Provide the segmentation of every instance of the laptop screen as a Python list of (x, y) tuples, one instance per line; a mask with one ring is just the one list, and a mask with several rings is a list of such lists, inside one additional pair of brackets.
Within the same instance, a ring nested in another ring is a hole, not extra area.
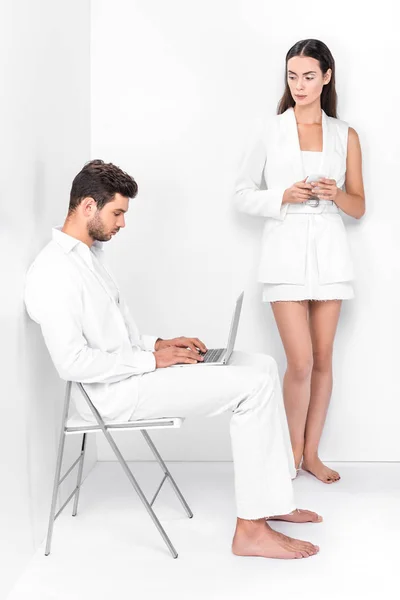
[(236, 339), (238, 327), (241, 311), (243, 301), (244, 293), (243, 291), (238, 298), (236, 302), (236, 306), (232, 320), (231, 325), (227, 346), (226, 359), (228, 359), (233, 351)]

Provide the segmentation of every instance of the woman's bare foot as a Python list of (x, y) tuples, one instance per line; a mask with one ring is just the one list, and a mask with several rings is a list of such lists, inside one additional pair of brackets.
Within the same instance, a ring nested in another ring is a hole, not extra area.
[(305, 558), (317, 554), (320, 548), (308, 542), (287, 537), (271, 529), (264, 519), (260, 519), (252, 521), (248, 520), (238, 519), (235, 533), (232, 545), (232, 552), (238, 556), (250, 556), (270, 558), (288, 559)]
[(329, 468), (322, 463), (318, 456), (315, 456), (311, 458), (303, 458), (302, 468), (312, 474), (318, 479), (325, 483), (330, 484), (335, 482), (340, 479), (340, 475), (335, 471)]
[(269, 517), (265, 520), (275, 520), (291, 522), (296, 523), (308, 523), (306, 522), (314, 523), (318, 523), (323, 521), (322, 517), (316, 513), (308, 510), (299, 509), (295, 509), (292, 513), (285, 515), (280, 515)]

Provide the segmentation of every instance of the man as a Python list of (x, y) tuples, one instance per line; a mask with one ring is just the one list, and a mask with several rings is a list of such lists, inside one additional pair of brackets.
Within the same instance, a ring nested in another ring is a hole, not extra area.
[[(236, 555), (282, 558), (302, 558), (316, 554), (319, 548), (313, 544), (287, 537), (273, 530), (265, 520), (277, 519), (294, 522), (318, 522), (322, 520), (316, 513), (295, 509), (291, 479), (294, 467), (276, 364), (269, 356), (234, 352), (228, 365), (217, 368), (201, 364), (206, 347), (198, 338), (181, 338), (167, 340), (140, 335), (115, 282), (104, 265), (101, 242), (109, 241), (124, 225), (130, 199), (137, 195), (137, 185), (134, 179), (114, 165), (95, 160), (87, 164), (75, 178), (72, 185), (68, 215), (62, 229), (53, 229), (53, 240), (42, 250), (30, 268), (26, 281), (25, 302), (31, 318), (40, 324), (46, 345), (61, 378), (84, 383), (93, 402), (106, 421), (168, 417), (212, 416), (232, 410), (231, 431), (238, 516), (232, 549)], [(77, 411), (87, 420), (93, 417), (79, 395), (74, 398)], [(167, 368), (178, 363), (189, 363), (196, 366), (172, 369)]]

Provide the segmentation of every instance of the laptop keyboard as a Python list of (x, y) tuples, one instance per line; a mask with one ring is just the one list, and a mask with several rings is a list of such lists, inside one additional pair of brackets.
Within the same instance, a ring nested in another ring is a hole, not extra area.
[(225, 349), (211, 349), (213, 350), (209, 350), (203, 355), (204, 359), (203, 363), (218, 362), (223, 354), (225, 353)]

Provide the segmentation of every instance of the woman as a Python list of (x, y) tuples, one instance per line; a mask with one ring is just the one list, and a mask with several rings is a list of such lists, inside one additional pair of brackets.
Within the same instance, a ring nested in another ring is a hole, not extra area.
[(235, 203), (240, 211), (265, 218), (259, 279), (263, 284), (263, 301), (270, 302), (287, 358), (287, 368), (283, 383), (284, 398), (296, 468), (304, 468), (326, 484), (340, 480), (340, 475), (323, 464), (317, 453), (332, 391), (332, 360), (333, 346), (342, 300), (353, 298), (353, 267), (340, 210), (358, 220), (365, 212), (361, 151), (357, 132), (338, 118), (336, 113), (335, 64), (331, 53), (325, 44), (317, 39), (299, 40), (286, 55), (285, 91), (278, 107), (278, 115), (270, 120), (244, 160), (236, 186)]

